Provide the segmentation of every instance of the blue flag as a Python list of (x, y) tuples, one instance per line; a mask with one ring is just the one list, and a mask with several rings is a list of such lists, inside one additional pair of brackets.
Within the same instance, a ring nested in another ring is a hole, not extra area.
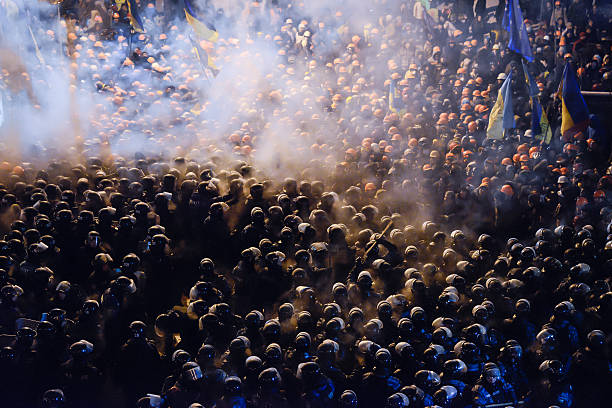
[(517, 0), (508, 0), (502, 24), (505, 30), (510, 34), (510, 38), (508, 48), (517, 53), (521, 54), (524, 58), (530, 62), (533, 62), (533, 55), (527, 32), (520, 7)]

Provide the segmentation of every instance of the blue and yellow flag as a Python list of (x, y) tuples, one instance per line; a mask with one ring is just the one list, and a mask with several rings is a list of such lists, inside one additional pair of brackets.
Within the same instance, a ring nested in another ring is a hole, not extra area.
[(539, 95), (540, 91), (536, 83), (531, 76), (531, 75), (528, 70), (528, 68), (524, 61), (525, 60), (521, 60), (523, 71), (525, 76), (525, 80), (528, 88), (529, 95), (531, 98), (535, 97)]
[(512, 102), (512, 92), (511, 88), (512, 72), (510, 72), (499, 91), (497, 99), (492, 109), (489, 117), (489, 121), (487, 129), (487, 138), (501, 140), (504, 136), (504, 130), (514, 128), (515, 124)]
[(219, 35), (215, 28), (212, 24), (205, 22), (202, 18), (198, 17), (192, 5), (191, 0), (184, 0), (184, 10), (187, 22), (190, 24), (194, 31), (200, 38), (200, 39), (212, 42), (217, 42)]
[(561, 130), (562, 136), (570, 136), (586, 129), (589, 123), (589, 111), (583, 97), (575, 74), (569, 63), (566, 62), (562, 79), (557, 95), (561, 97), (562, 121)]
[(517, 0), (507, 0), (505, 12), (502, 23), (503, 28), (509, 33), (510, 37), (508, 47), (511, 50), (522, 55), (526, 59), (531, 63), (533, 60), (533, 55), (522, 13)]
[(206, 72), (207, 69), (210, 70), (213, 76), (217, 76), (220, 70), (215, 66), (214, 61), (210, 56), (190, 34), (189, 38), (192, 44), (193, 50), (198, 60), (203, 71), (208, 75)]
[(388, 100), (389, 110), (395, 113), (402, 115), (404, 112), (401, 106), (401, 93), (397, 88), (396, 84), (399, 80), (391, 80), (389, 87), (389, 91)]
[(536, 83), (531, 76), (526, 65), (523, 60), (521, 60), (526, 82), (528, 87), (532, 110), (531, 125), (531, 129), (534, 137), (538, 140), (542, 141), (549, 145), (552, 138), (552, 131), (545, 111), (539, 101), (539, 90)]
[(550, 144), (552, 137), (552, 130), (548, 121), (546, 113), (544, 109), (536, 98), (532, 98), (531, 102), (532, 104), (532, 120), (531, 127), (533, 134), (536, 139), (541, 141), (546, 144)]
[(131, 25), (135, 32), (140, 33), (144, 32), (144, 26), (137, 7), (135, 0), (127, 0), (128, 16)]

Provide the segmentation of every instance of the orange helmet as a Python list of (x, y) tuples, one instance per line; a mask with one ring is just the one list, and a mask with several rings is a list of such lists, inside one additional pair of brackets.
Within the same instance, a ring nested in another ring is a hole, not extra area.
[(501, 187), (500, 191), (506, 195), (506, 196), (511, 197), (514, 195), (514, 191), (511, 185), (507, 184), (506, 184)]
[(512, 165), (513, 165), (512, 159), (508, 158), (510, 157), (506, 157), (502, 159), (501, 164), (505, 166)]
[(579, 208), (584, 207), (588, 202), (587, 198), (583, 197), (579, 197), (576, 201), (576, 207)]

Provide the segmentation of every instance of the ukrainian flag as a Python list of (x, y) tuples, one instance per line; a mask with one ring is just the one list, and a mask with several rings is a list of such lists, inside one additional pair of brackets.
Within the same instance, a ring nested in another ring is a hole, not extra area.
[(546, 113), (539, 102), (539, 96), (538, 98), (539, 90), (537, 85), (531, 76), (526, 65), (523, 60), (521, 60), (526, 82), (527, 84), (531, 101), (532, 114), (531, 121), (531, 127), (534, 137), (538, 140), (540, 140), (549, 145), (552, 138), (552, 131), (549, 124)]
[(389, 87), (389, 93), (388, 98), (389, 110), (395, 113), (403, 114), (403, 110), (401, 108), (400, 104), (401, 100), (401, 96), (400, 92), (397, 88), (396, 84), (397, 80), (391, 80)]
[(127, 0), (128, 16), (131, 25), (135, 32), (140, 33), (144, 32), (144, 26), (137, 7), (135, 0)]
[(212, 42), (217, 42), (219, 35), (215, 27), (211, 24), (205, 22), (198, 17), (191, 3), (191, 0), (184, 0), (184, 10), (186, 17), (187, 22), (188, 22), (199, 37), (204, 40)]
[(552, 137), (552, 130), (548, 121), (546, 113), (542, 106), (540, 104), (538, 100), (534, 98), (532, 101), (532, 123), (531, 125), (533, 134), (536, 139), (541, 141), (546, 144), (550, 144)]
[(214, 61), (210, 56), (199, 44), (190, 34), (189, 38), (192, 44), (193, 50), (205, 74), (207, 69), (211, 71), (214, 76), (217, 76), (220, 70), (215, 66)]
[(512, 92), (511, 88), (512, 72), (510, 72), (501, 87), (498, 93), (498, 97), (492, 109), (489, 117), (489, 121), (487, 129), (487, 138), (499, 140), (503, 138), (505, 129), (510, 129), (516, 127), (515, 123), (512, 102)]
[(570, 136), (586, 129), (589, 123), (589, 111), (583, 97), (575, 74), (569, 63), (566, 63), (561, 84), (557, 95), (560, 95), (562, 104), (562, 119), (561, 132), (563, 136)]

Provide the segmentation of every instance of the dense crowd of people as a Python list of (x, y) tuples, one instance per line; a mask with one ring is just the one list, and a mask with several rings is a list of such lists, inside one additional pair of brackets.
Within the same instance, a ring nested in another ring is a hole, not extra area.
[[(68, 156), (50, 146), (21, 146), (22, 160), (4, 156), (0, 168), (0, 361), (1, 405), (19, 408), (100, 407), (230, 408), (326, 407), (603, 407), (612, 378), (612, 167), (610, 163), (610, 132), (594, 114), (583, 129), (561, 133), (561, 105), (556, 95), (567, 62), (585, 90), (612, 91), (612, 11), (606, 1), (520, 1), (535, 60), (527, 65), (552, 129), (550, 140), (532, 131), (530, 92), (519, 54), (509, 51), (502, 23), (505, 1), (489, 10), (485, 1), (431, 2), (376, 0), (366, 6), (349, 1), (306, 4), (284, 0), (216, 7), (211, 1), (198, 4), (201, 17), (214, 21), (220, 40), (198, 44), (210, 57), (194, 58), (181, 1), (138, 2), (145, 33), (133, 33), (126, 2), (66, 0), (34, 17), (43, 23), (30, 31), (38, 55), (20, 89), (3, 65), (5, 125), (18, 130), (16, 103), (30, 103), (45, 111), (44, 89), (52, 90), (61, 68), (81, 102), (90, 97), (92, 116), (80, 116), (82, 137)], [(498, 140), (486, 137), (488, 119), (502, 83), (511, 73), (515, 127)], [(50, 67), (46, 61), (65, 56), (71, 63)], [(44, 25), (58, 15), (63, 21), (53, 30)], [(4, 28), (4, 41), (20, 29)]]

